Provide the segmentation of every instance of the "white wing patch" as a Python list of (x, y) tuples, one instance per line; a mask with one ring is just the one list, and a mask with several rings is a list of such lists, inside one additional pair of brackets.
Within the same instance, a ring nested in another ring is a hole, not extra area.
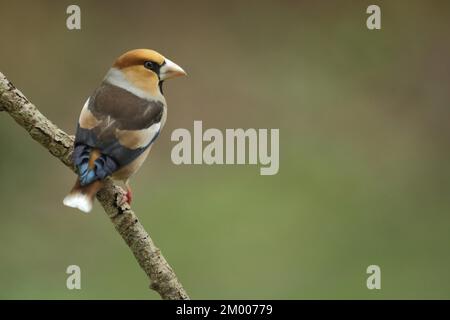
[(140, 130), (122, 130), (116, 129), (116, 137), (121, 145), (130, 149), (136, 149), (141, 148), (146, 146), (153, 140), (160, 130), (161, 126), (160, 122), (154, 124), (148, 128)]
[(79, 123), (81, 128), (86, 129), (91, 129), (97, 126), (101, 121), (95, 118), (95, 117), (89, 109), (88, 107), (90, 98), (88, 98), (83, 107), (79, 118)]

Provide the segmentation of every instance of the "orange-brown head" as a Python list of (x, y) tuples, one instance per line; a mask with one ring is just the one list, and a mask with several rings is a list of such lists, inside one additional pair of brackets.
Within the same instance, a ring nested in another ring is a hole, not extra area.
[(163, 81), (172, 78), (186, 75), (186, 72), (179, 66), (154, 50), (144, 49), (137, 49), (126, 52), (118, 58), (113, 65), (113, 68), (120, 70), (128, 81), (133, 85), (140, 89), (153, 95), (156, 95), (161, 89)]

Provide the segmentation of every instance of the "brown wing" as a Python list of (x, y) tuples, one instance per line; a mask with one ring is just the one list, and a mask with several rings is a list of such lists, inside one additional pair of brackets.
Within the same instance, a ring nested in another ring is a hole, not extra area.
[(161, 120), (164, 110), (164, 104), (160, 101), (151, 101), (141, 98), (122, 88), (107, 83), (103, 83), (90, 98), (84, 114), (92, 114), (89, 118), (91, 126), (89, 127), (83, 126), (83, 123), (79, 123), (76, 136), (76, 144), (83, 144), (93, 148), (99, 149), (102, 154), (110, 157), (118, 163), (118, 168), (122, 167), (135, 159), (156, 139), (159, 134)]

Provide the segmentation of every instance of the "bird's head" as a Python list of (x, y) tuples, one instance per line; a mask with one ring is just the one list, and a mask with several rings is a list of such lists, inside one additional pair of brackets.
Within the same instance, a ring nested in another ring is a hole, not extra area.
[(130, 83), (140, 89), (155, 96), (158, 92), (162, 92), (162, 84), (165, 80), (186, 75), (186, 72), (179, 66), (154, 50), (144, 49), (135, 49), (125, 53), (118, 58), (113, 65), (113, 68), (118, 69)]

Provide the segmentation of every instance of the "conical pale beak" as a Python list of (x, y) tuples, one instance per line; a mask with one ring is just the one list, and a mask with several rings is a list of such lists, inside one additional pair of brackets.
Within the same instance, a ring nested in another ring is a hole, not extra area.
[(187, 74), (181, 67), (170, 60), (166, 58), (165, 63), (161, 66), (160, 71), (160, 79), (163, 80), (169, 79), (173, 78), (187, 75)]

